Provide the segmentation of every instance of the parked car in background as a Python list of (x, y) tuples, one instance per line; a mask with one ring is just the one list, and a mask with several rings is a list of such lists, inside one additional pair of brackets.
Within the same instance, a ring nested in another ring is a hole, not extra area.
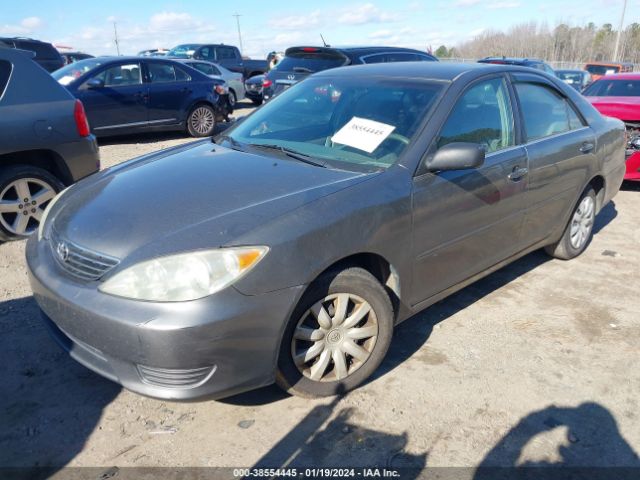
[(263, 103), (263, 85), (265, 78), (265, 74), (260, 74), (262, 75), (257, 75), (250, 78), (245, 81), (245, 91), (246, 97), (250, 99), (254, 104), (258, 106)]
[(244, 79), (266, 72), (268, 69), (268, 62), (265, 60), (255, 60), (243, 58), (238, 48), (232, 45), (216, 44), (183, 44), (175, 47), (168, 52), (167, 56), (171, 58), (185, 59), (190, 58), (209, 61), (222, 66), (232, 71), (242, 73)]
[(284, 58), (277, 63), (266, 75), (263, 81), (263, 99), (266, 101), (312, 74), (321, 71), (342, 66), (362, 64), (422, 61), (437, 61), (436, 57), (424, 52), (411, 49), (395, 47), (324, 47), (299, 46), (286, 49)]
[(613, 74), (604, 76), (589, 86), (583, 93), (593, 106), (604, 115), (622, 120), (625, 124), (627, 133), (626, 158), (626, 180), (640, 181), (640, 73), (628, 73), (624, 74)]
[(98, 136), (114, 135), (153, 130), (186, 130), (192, 137), (208, 136), (213, 133), (216, 123), (227, 119), (232, 110), (229, 105), (227, 91), (222, 80), (213, 79), (177, 61), (148, 57), (101, 57), (73, 63), (53, 73), (53, 77), (84, 103), (93, 132)]
[(235, 108), (237, 102), (245, 99), (245, 89), (244, 80), (242, 74), (237, 72), (233, 72), (221, 66), (211, 62), (200, 60), (186, 59), (188, 60), (181, 60), (181, 62), (201, 72), (210, 77), (224, 80), (228, 86), (229, 90), (229, 101), (232, 107)]
[(170, 50), (161, 48), (159, 49), (151, 49), (145, 50), (138, 52), (137, 56), (166, 56), (169, 51)]
[(556, 70), (555, 72), (556, 76), (571, 86), (576, 90), (581, 91), (593, 81), (590, 73), (584, 70), (571, 70), (563, 69), (561, 70)]
[(585, 65), (584, 70), (588, 71), (592, 75), (592, 79), (595, 81), (606, 75), (620, 73), (627, 73), (633, 71), (633, 64), (629, 62), (590, 62)]
[(64, 65), (64, 60), (56, 48), (52, 44), (34, 39), (21, 37), (0, 37), (0, 42), (9, 47), (22, 50), (31, 51), (36, 55), (32, 59), (50, 73), (60, 68)]
[(61, 55), (64, 61), (65, 66), (66, 65), (82, 60), (92, 58), (96, 58), (92, 55), (80, 52), (61, 52)]
[[(49, 211), (40, 238), (30, 238), (26, 251), (30, 282), (44, 321), (61, 345), (84, 365), (138, 393), (173, 400), (204, 396), (223, 397), (276, 382), (288, 392), (311, 398), (345, 393), (363, 383), (381, 364), (389, 347), (395, 325), (463, 287), (542, 246), (555, 258), (569, 259), (580, 255), (590, 242), (596, 215), (618, 191), (624, 172), (624, 128), (621, 121), (601, 116), (579, 93), (557, 79), (528, 68), (490, 65), (408, 62), (329, 69), (307, 78), (214, 139), (152, 154), (99, 174), (66, 191)], [(99, 256), (101, 263), (68, 261), (73, 256)]]
[(506, 57), (487, 57), (478, 61), (478, 63), (508, 65), (523, 66), (537, 69), (555, 76), (555, 72), (553, 68), (545, 62), (539, 59), (518, 58)]
[(0, 47), (0, 241), (19, 239), (29, 235), (37, 229), (47, 207), (57, 193), (67, 186), (99, 169), (99, 154), (95, 138), (90, 132), (82, 104), (47, 73), (22, 52), (8, 48)]

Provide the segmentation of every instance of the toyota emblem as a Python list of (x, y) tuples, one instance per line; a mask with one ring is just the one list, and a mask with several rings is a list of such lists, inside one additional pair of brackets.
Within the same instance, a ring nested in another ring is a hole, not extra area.
[(59, 242), (56, 247), (56, 253), (58, 257), (61, 262), (66, 262), (69, 256), (69, 249), (66, 243), (64, 242)]
[(291, 74), (290, 74), (287, 76), (288, 80), (293, 80), (295, 79), (295, 75)]

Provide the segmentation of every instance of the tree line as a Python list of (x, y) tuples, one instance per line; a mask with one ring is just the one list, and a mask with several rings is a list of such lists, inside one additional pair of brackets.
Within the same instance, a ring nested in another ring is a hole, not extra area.
[[(551, 63), (569, 63), (578, 64), (590, 61), (608, 61), (613, 60), (617, 31), (608, 23), (599, 27), (592, 23), (582, 26), (572, 26), (562, 23), (552, 28), (544, 23), (528, 22), (513, 26), (506, 31), (486, 30), (473, 38), (454, 47), (448, 48), (443, 44), (434, 53), (441, 58), (462, 58), (477, 59), (489, 56), (506, 56), (530, 58), (540, 58)], [(640, 23), (633, 23), (621, 32), (618, 54), (618, 60), (640, 64)]]

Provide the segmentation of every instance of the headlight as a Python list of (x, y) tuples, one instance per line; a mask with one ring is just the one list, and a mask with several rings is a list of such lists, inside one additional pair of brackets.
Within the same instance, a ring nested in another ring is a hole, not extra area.
[(44, 235), (46, 219), (47, 219), (49, 213), (54, 205), (61, 197), (70, 187), (67, 187), (56, 195), (49, 203), (45, 209), (40, 220), (38, 228), (37, 237), (38, 241), (41, 241)]
[(225, 288), (246, 274), (261, 260), (268, 251), (267, 246), (251, 247), (223, 248), (207, 251), (198, 251), (153, 259), (136, 264), (117, 274), (100, 286), (99, 290), (108, 294), (139, 300), (173, 302), (195, 300), (212, 294)]

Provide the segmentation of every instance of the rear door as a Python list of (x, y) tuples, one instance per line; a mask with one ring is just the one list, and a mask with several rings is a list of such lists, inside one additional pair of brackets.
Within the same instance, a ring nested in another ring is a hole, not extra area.
[(480, 168), (422, 174), (413, 179), (413, 230), (414, 260), (412, 305), (418, 304), (494, 265), (520, 251), (523, 244), (522, 232), (527, 186), (527, 157), (525, 148), (516, 142), (516, 122), (514, 116), (515, 109), (506, 76), (498, 75), (473, 82), (462, 94), (449, 114), (427, 156), (434, 154), (438, 148), (453, 142), (469, 142), (483, 145), (486, 152), (485, 162)]
[(147, 125), (147, 88), (142, 79), (141, 64), (137, 61), (128, 60), (109, 65), (97, 71), (89, 80), (94, 79), (102, 81), (102, 87), (90, 88), (87, 79), (78, 89), (78, 98), (82, 101), (92, 128), (97, 134), (111, 132), (118, 129), (143, 128)]
[(591, 129), (581, 117), (571, 101), (557, 88), (550, 82), (541, 76), (533, 74), (514, 74), (514, 85), (518, 98), (522, 119), (529, 162), (529, 186), (526, 196), (527, 213), (523, 234), (531, 244), (541, 241), (548, 236), (564, 222), (587, 179), (589, 172), (589, 164), (593, 165), (597, 160), (595, 156), (595, 137)]
[(166, 62), (149, 60), (144, 62), (146, 67), (146, 76), (149, 88), (149, 125), (177, 124), (186, 116), (186, 110), (190, 105), (193, 91), (192, 80), (186, 70), (171, 62)]

